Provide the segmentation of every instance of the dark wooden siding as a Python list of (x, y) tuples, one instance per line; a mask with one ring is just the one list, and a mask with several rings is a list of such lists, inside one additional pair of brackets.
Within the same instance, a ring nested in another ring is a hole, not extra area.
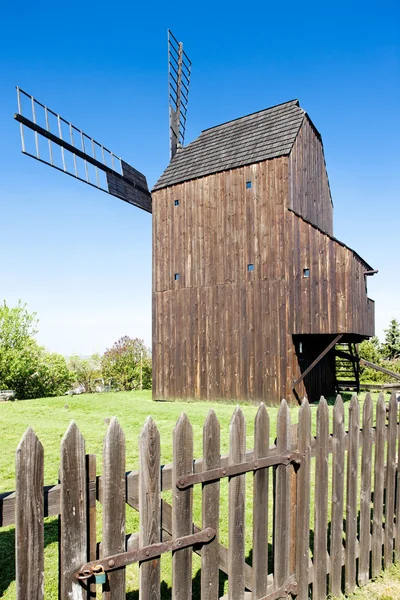
[[(372, 336), (371, 319), (368, 315), (362, 263), (351, 251), (288, 210), (289, 206), (289, 157), (282, 157), (172, 186), (153, 193), (153, 393), (155, 398), (244, 399), (274, 403), (284, 397), (291, 399), (291, 383), (301, 374), (292, 334), (330, 334), (344, 332)], [(303, 268), (310, 268), (310, 279), (303, 279)], [(298, 394), (304, 393), (304, 388), (299, 385)], [(248, 271), (248, 264), (254, 265), (254, 270)], [(251, 189), (246, 188), (247, 181), (251, 181)]]
[(309, 119), (305, 117), (289, 157), (289, 206), (297, 213), (329, 234), (333, 235), (333, 209), (322, 143), (320, 138)]

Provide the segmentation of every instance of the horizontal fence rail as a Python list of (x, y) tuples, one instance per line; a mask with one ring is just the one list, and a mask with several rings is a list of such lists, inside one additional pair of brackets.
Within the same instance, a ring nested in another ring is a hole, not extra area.
[[(139, 437), (139, 470), (125, 471), (125, 436), (116, 418), (112, 419), (104, 439), (102, 475), (96, 477), (96, 455), (86, 455), (85, 442), (76, 424), (72, 422), (61, 443), (60, 482), (53, 486), (43, 486), (44, 454), (42, 445), (30, 427), (23, 436), (16, 455), (16, 490), (0, 495), (0, 527), (15, 525), (17, 598), (44, 599), (44, 516), (59, 516), (59, 593), (62, 598), (90, 598), (100, 589), (107, 600), (126, 598), (125, 566), (138, 562), (140, 599), (161, 598), (161, 564), (166, 554), (172, 554), (172, 599), (192, 598), (193, 552), (201, 556), (200, 591), (197, 599), (220, 599), (220, 571), (228, 578), (228, 600), (270, 600), (292, 596), (307, 600), (311, 586), (313, 600), (353, 592), (357, 584), (361, 587), (400, 557), (400, 538), (397, 525), (400, 518), (399, 426), (397, 401), (394, 392), (387, 406), (382, 393), (375, 408), (368, 393), (361, 411), (356, 395), (346, 408), (338, 395), (331, 416), (327, 402), (322, 397), (316, 412), (316, 436), (312, 435), (311, 410), (307, 400), (303, 400), (296, 425), (291, 425), (291, 414), (285, 400), (280, 405), (275, 432), (271, 432), (268, 410), (261, 403), (254, 422), (254, 449), (246, 450), (246, 421), (240, 408), (235, 409), (230, 426), (229, 454), (220, 455), (220, 427), (216, 414), (211, 409), (203, 427), (203, 458), (193, 460), (193, 428), (186, 414), (180, 416), (173, 433), (173, 463), (161, 466), (161, 440), (156, 424), (149, 416)], [(126, 534), (126, 504), (139, 512), (139, 531)], [(223, 545), (220, 539), (221, 507), (227, 505), (228, 545)], [(102, 537), (96, 535), (97, 521), (96, 500), (102, 503)], [(201, 502), (201, 522), (195, 523), (196, 505)], [(167, 490), (172, 491), (172, 504), (160, 495)], [(252, 553), (251, 562), (245, 558), (250, 538)], [(250, 522), (247, 506), (252, 503)]]

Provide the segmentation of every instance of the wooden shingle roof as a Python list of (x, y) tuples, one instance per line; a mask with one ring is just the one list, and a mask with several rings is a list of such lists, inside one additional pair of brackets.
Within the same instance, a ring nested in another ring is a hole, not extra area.
[(305, 114), (304, 110), (300, 108), (298, 100), (294, 100), (239, 118), (203, 131), (198, 138), (185, 147), (179, 150), (153, 188), (155, 190), (203, 176), (289, 154), (297, 135)]

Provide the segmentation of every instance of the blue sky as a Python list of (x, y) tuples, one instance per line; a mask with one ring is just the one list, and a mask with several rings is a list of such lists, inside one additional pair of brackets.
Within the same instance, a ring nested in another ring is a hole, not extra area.
[(400, 216), (399, 169), (400, 105), (400, 11), (398, 2), (304, 2), (267, 3), (204, 2), (173, 7), (171, 3), (93, 2), (20, 2), (17, 7), (8, 1), (1, 7), (0, 64), (0, 161), (1, 243), (0, 298), (13, 305), (20, 297), (40, 318), (39, 342), (62, 354), (102, 352), (122, 335), (139, 336), (151, 345), (151, 216), (21, 154), (18, 127), (12, 117), (16, 109), (15, 84), (30, 93), (108, 147), (145, 174), (151, 187), (169, 162), (166, 33), (168, 26), (183, 44), (193, 64), (186, 142), (190, 142), (205, 128), (296, 97), (322, 134), (334, 203), (334, 235), (358, 251), (380, 273), (369, 281), (369, 295), (376, 300), (376, 323), (379, 336), (391, 317), (400, 318), (400, 273), (398, 243)]

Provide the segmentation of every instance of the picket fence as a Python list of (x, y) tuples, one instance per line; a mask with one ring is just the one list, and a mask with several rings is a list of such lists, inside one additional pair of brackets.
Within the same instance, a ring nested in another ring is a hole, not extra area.
[[(126, 472), (124, 434), (117, 420), (111, 419), (104, 441), (102, 475), (96, 477), (96, 456), (85, 454), (85, 442), (75, 423), (71, 423), (62, 441), (59, 484), (43, 488), (44, 458), (43, 446), (29, 427), (18, 446), (16, 457), (16, 490), (0, 497), (0, 523), (2, 527), (15, 524), (17, 600), (42, 600), (44, 596), (44, 517), (59, 514), (59, 596), (62, 600), (101, 597), (106, 600), (121, 600), (126, 597), (126, 564), (139, 562), (139, 596), (141, 600), (159, 600), (161, 581), (160, 561), (166, 553), (172, 554), (172, 600), (183, 600), (198, 596), (202, 600), (218, 600), (220, 593), (220, 571), (228, 576), (228, 600), (258, 599), (271, 600), (295, 596), (300, 600), (324, 600), (329, 592), (334, 596), (353, 592), (357, 584), (363, 586), (400, 556), (400, 540), (396, 526), (400, 519), (400, 493), (398, 405), (394, 393), (388, 405), (381, 393), (374, 412), (371, 396), (367, 394), (363, 405), (361, 429), (359, 401), (355, 395), (349, 404), (346, 432), (344, 403), (339, 395), (334, 406), (331, 432), (328, 403), (322, 398), (317, 408), (316, 436), (312, 436), (311, 409), (306, 399), (300, 406), (297, 425), (291, 427), (290, 412), (284, 400), (279, 410), (275, 443), (271, 444), (269, 415), (264, 405), (259, 406), (254, 425), (254, 448), (246, 451), (246, 421), (240, 408), (235, 409), (230, 426), (230, 449), (227, 457), (220, 454), (220, 424), (211, 409), (203, 427), (203, 458), (193, 461), (193, 427), (185, 414), (180, 416), (173, 433), (173, 463), (165, 466), (160, 465), (160, 436), (155, 423), (149, 416), (139, 437), (139, 471)], [(228, 478), (228, 546), (223, 546), (219, 538), (221, 486), (219, 481)], [(246, 561), (246, 486), (252, 486), (252, 560)], [(125, 504), (139, 511), (140, 532), (125, 535)], [(194, 597), (192, 588), (193, 551), (201, 556), (201, 592)], [(194, 486), (201, 486), (202, 523), (193, 524)], [(102, 505), (102, 542), (96, 537), (96, 498)], [(161, 497), (164, 490), (172, 490), (172, 505)]]

